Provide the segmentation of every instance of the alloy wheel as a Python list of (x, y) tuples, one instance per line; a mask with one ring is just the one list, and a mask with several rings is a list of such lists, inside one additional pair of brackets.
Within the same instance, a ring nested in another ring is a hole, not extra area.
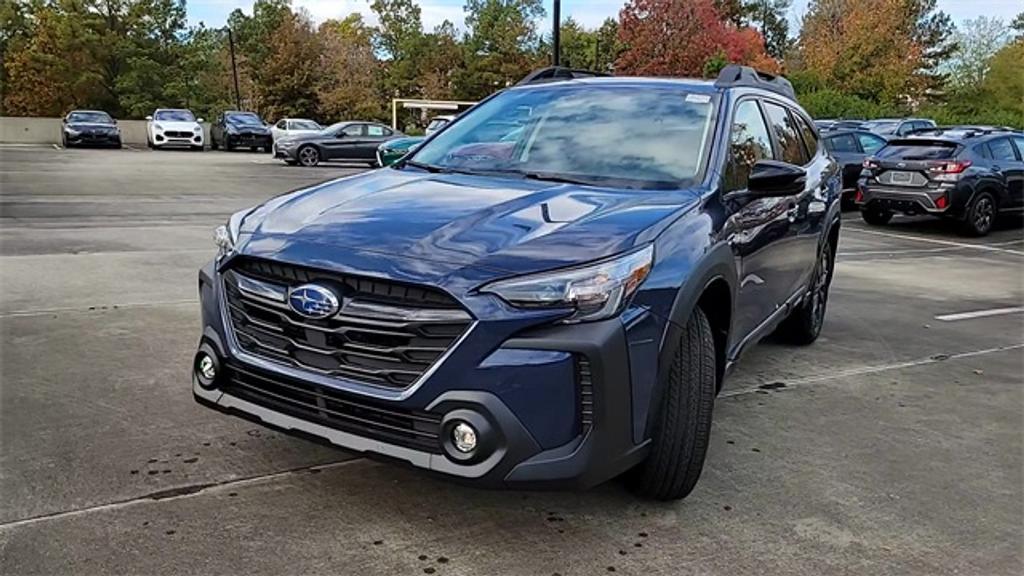
[(311, 146), (303, 148), (299, 152), (299, 158), (301, 165), (309, 167), (316, 166), (319, 161), (319, 154), (317, 150)]
[(986, 231), (991, 227), (994, 214), (994, 207), (990, 198), (986, 196), (982, 196), (975, 204), (973, 214), (973, 221), (976, 230), (980, 232)]
[(811, 294), (811, 315), (815, 330), (819, 330), (823, 323), (828, 295), (829, 278), (831, 270), (831, 252), (828, 245), (822, 248)]

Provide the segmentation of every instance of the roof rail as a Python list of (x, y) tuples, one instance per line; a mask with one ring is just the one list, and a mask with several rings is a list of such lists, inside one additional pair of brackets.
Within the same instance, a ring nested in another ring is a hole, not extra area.
[(524, 85), (569, 80), (579, 78), (601, 77), (610, 76), (609, 74), (605, 73), (582, 69), (576, 69), (558, 66), (552, 66), (539, 69), (532, 72), (519, 81), (516, 85)]
[(1007, 132), (1020, 132), (1020, 130), (1011, 127), (1005, 126), (971, 125), (949, 125), (945, 126), (940, 126), (926, 127), (914, 129), (906, 133), (907, 136), (928, 133), (935, 133), (941, 135), (947, 132), (962, 132), (964, 138), (970, 138), (994, 133)]
[(768, 90), (795, 100), (796, 96), (792, 85), (786, 78), (762, 72), (748, 66), (731, 64), (724, 67), (719, 74), (714, 86), (721, 88), (734, 87), (750, 87)]

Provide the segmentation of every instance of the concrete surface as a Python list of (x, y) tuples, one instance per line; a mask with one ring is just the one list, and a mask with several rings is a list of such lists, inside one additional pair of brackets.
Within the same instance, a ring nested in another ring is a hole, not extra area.
[[(24, 117), (0, 117), (0, 143), (31, 144), (59, 144), (62, 139), (62, 118)], [(147, 143), (146, 120), (118, 120), (118, 126), (121, 132), (122, 144), (143, 146)], [(202, 125), (205, 133), (205, 141), (209, 146), (210, 123), (203, 121)]]
[(280, 435), (199, 407), (191, 400), (187, 369), (199, 331), (195, 271), (214, 252), (209, 232), (233, 211), (280, 192), (352, 172), (339, 166), (308, 170), (284, 166), (257, 154), (0, 148), (0, 573), (7, 574), (566, 574), (952, 574), (985, 575), (1020, 574), (1024, 569), (1024, 317), (1018, 313), (944, 323), (936, 315), (1020, 306), (1024, 297), (1024, 233), (1013, 221), (986, 239), (962, 239), (939, 221), (899, 219), (885, 228), (868, 228), (853, 214), (846, 220), (826, 327), (817, 344), (799, 349), (768, 341), (745, 355), (719, 398), (706, 470), (695, 492), (685, 501), (667, 505), (634, 499), (616, 481), (584, 493), (482, 492)]

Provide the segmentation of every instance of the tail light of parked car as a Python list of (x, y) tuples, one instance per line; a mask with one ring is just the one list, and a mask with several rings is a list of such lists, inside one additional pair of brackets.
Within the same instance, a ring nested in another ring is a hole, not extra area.
[(928, 171), (930, 176), (933, 180), (955, 182), (960, 178), (960, 174), (973, 164), (970, 160), (961, 160), (959, 161), (943, 162), (930, 167)]

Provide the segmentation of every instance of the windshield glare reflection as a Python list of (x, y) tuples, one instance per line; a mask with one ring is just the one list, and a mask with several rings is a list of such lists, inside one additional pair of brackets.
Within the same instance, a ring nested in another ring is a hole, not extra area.
[(481, 105), (419, 149), (412, 159), (413, 165), (428, 166), (435, 170), (504, 175), (630, 188), (676, 188), (694, 180), (702, 170), (714, 103), (709, 95), (688, 93), (675, 89), (637, 89), (628, 87), (554, 86), (543, 89), (510, 90)]

